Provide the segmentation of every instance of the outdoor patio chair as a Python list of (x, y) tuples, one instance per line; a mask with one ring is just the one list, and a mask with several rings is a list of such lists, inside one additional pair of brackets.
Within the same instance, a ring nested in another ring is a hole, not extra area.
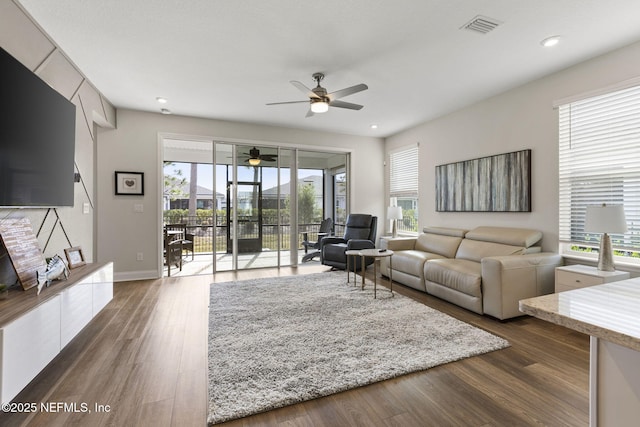
[(173, 241), (178, 240), (182, 240), (182, 249), (185, 251), (190, 251), (192, 256), (192, 261), (194, 258), (194, 234), (187, 232), (187, 225), (184, 223), (179, 223), (177, 224), (167, 224), (165, 227), (165, 231), (170, 237), (173, 236)]
[(167, 275), (171, 277), (171, 269), (172, 265), (179, 268), (180, 271), (182, 271), (183, 242), (181, 239), (174, 239), (173, 236), (168, 233), (165, 228), (164, 235), (164, 253), (165, 263), (167, 266)]
[[(330, 235), (332, 231), (333, 225), (333, 220), (330, 218), (326, 218), (321, 222), (319, 230), (315, 241), (309, 241), (309, 232), (307, 231), (302, 232), (303, 238), (303, 243), (305, 254), (302, 259), (302, 262), (306, 262), (311, 260), (316, 256), (320, 255), (320, 242), (322, 238)], [(316, 250), (310, 253), (307, 251), (311, 248)]]

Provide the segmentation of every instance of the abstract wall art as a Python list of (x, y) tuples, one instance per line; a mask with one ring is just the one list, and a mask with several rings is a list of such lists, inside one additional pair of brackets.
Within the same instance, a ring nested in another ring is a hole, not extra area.
[(531, 149), (518, 151), (436, 166), (436, 211), (441, 212), (531, 212)]

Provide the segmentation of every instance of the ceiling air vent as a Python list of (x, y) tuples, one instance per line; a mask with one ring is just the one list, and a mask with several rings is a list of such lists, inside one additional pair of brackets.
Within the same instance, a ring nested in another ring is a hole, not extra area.
[(486, 34), (493, 30), (502, 23), (496, 19), (490, 18), (484, 16), (478, 15), (471, 20), (459, 29), (465, 29), (483, 34)]

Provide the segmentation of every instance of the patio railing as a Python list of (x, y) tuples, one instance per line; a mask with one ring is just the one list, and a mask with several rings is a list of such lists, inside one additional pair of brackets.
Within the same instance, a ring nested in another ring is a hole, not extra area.
[[(210, 253), (213, 251), (214, 237), (214, 229), (215, 231), (215, 252), (227, 252), (227, 227), (226, 217), (217, 216), (217, 225), (213, 225), (211, 220), (202, 220), (202, 217), (192, 216), (173, 216), (171, 219), (172, 223), (187, 223), (187, 232), (194, 235), (194, 252), (199, 253)], [(262, 229), (262, 246), (265, 251), (270, 250), (274, 251), (278, 249), (278, 227), (280, 232), (280, 246), (281, 250), (291, 250), (290, 244), (291, 224), (285, 224), (277, 225), (277, 220), (272, 223), (263, 222)], [(297, 237), (299, 249), (303, 248), (302, 244), (303, 232), (309, 232), (309, 240), (314, 240), (318, 231), (320, 226), (320, 222), (315, 223), (299, 224), (298, 228)], [(344, 228), (344, 224), (334, 224), (336, 235), (342, 235)]]

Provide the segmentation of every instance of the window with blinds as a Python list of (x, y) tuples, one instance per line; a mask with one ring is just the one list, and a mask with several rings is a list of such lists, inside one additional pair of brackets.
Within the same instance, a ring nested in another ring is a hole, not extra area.
[(395, 201), (396, 205), (401, 207), (403, 212), (403, 219), (397, 222), (398, 232), (418, 232), (418, 152), (419, 148), (417, 145), (411, 147), (391, 152), (389, 156), (389, 169), (390, 197)]
[(615, 255), (622, 256), (640, 257), (640, 85), (559, 106), (559, 241), (566, 243), (569, 250), (587, 252), (599, 246), (600, 234), (588, 233), (583, 230), (587, 205), (624, 205), (628, 231), (625, 235), (611, 235)]

